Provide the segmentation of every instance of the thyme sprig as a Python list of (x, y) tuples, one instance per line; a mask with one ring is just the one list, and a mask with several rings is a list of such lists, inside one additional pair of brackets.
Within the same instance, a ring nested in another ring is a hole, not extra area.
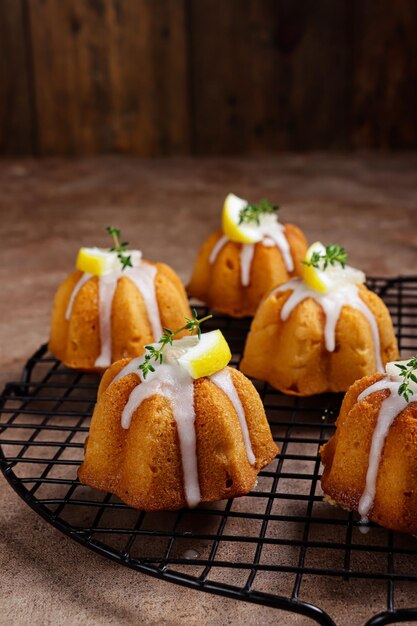
[(400, 386), (398, 390), (398, 395), (403, 396), (407, 403), (414, 392), (410, 386), (410, 381), (417, 383), (417, 377), (415, 373), (413, 373), (417, 371), (417, 357), (413, 357), (406, 365), (395, 363), (395, 366), (400, 369), (399, 376), (403, 378), (403, 381)]
[(127, 267), (133, 267), (131, 259), (131, 255), (125, 254), (127, 246), (129, 242), (120, 242), (121, 233), (120, 229), (115, 228), (109, 225), (106, 229), (107, 233), (113, 238), (113, 247), (109, 249), (112, 251), (117, 252), (117, 256), (120, 262), (122, 267), (122, 271)]
[(255, 222), (259, 227), (260, 223), (260, 216), (266, 214), (274, 214), (281, 208), (277, 205), (271, 205), (268, 200), (264, 199), (257, 204), (248, 204), (240, 210), (239, 215), (239, 225), (246, 223)]
[(311, 266), (317, 269), (326, 270), (329, 265), (333, 266), (336, 264), (340, 264), (343, 269), (345, 267), (347, 259), (347, 254), (343, 247), (337, 244), (331, 244), (326, 246), (324, 254), (314, 251), (309, 260), (304, 260), (303, 264), (307, 266)]
[(212, 315), (208, 315), (198, 320), (198, 315), (195, 307), (192, 311), (194, 317), (190, 318), (185, 317), (186, 324), (175, 331), (173, 331), (167, 328), (163, 328), (164, 332), (158, 343), (160, 344), (159, 349), (152, 345), (144, 346), (147, 351), (143, 363), (139, 367), (145, 380), (149, 372), (154, 372), (155, 368), (153, 363), (160, 364), (163, 362), (163, 352), (167, 345), (172, 345), (174, 337), (184, 330), (189, 331), (192, 336), (196, 331), (199, 339), (201, 338), (201, 324), (211, 318), (212, 318)]

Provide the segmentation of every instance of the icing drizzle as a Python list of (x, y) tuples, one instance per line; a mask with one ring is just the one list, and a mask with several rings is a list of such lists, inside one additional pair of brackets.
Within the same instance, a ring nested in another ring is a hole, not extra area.
[(210, 377), (211, 381), (227, 395), (231, 402), (237, 414), (246, 450), (247, 457), (250, 464), (253, 465), (256, 460), (252, 447), (244, 409), (235, 387), (229, 370), (225, 368)]
[(241, 276), (241, 282), (243, 286), (248, 286), (250, 283), (250, 274), (254, 253), (254, 244), (242, 244), (240, 254)]
[(91, 278), (92, 278), (92, 274), (87, 273), (83, 273), (78, 281), (75, 286), (71, 294), (67, 307), (65, 315), (65, 320), (69, 320), (72, 310), (75, 299), (78, 293), (84, 284)]
[(99, 322), (101, 346), (101, 351), (95, 362), (95, 366), (100, 367), (107, 367), (111, 362), (111, 353), (112, 349), (111, 340), (111, 317), (113, 300), (119, 276), (111, 274), (99, 277), (99, 283), (98, 287), (99, 293)]
[(181, 454), (185, 495), (188, 506), (193, 507), (200, 503), (201, 497), (198, 476), (198, 467), (197, 463), (194, 400), (194, 389), (193, 380), (186, 371), (174, 365), (161, 364), (147, 380), (134, 388), (122, 413), (121, 425), (125, 429), (129, 428), (133, 414), (144, 400), (155, 395), (159, 395), (168, 398), (171, 404), (174, 417), (176, 422)]
[[(155, 281), (157, 270), (155, 266), (142, 262), (136, 267), (128, 267), (123, 271), (119, 270), (98, 277), (99, 316), (100, 338), (101, 348), (100, 353), (95, 362), (95, 366), (103, 368), (111, 365), (112, 341), (111, 314), (114, 295), (119, 278), (125, 277), (132, 281), (142, 296), (147, 312), (149, 321), (151, 325), (153, 337), (156, 342), (162, 334), (162, 327), (155, 288)], [(93, 275), (84, 273), (75, 286), (70, 298), (64, 318), (69, 319), (76, 296), (82, 287)]]
[(361, 298), (359, 294), (357, 285), (351, 283), (345, 284), (336, 288), (325, 294), (320, 293), (310, 288), (301, 279), (293, 279), (275, 289), (272, 293), (287, 291), (292, 289), (292, 292), (281, 309), (281, 320), (286, 321), (296, 306), (304, 300), (308, 298), (314, 299), (322, 308), (325, 314), (325, 324), (324, 333), (326, 350), (332, 353), (335, 349), (336, 337), (336, 326), (343, 306), (350, 306), (361, 312), (370, 324), (373, 340), (375, 358), (378, 371), (384, 372), (384, 369), (381, 358), (380, 339), (378, 327), (375, 317), (369, 308)]
[[(288, 241), (285, 235), (285, 227), (278, 222), (276, 222), (267, 226), (264, 233), (261, 242), (265, 247), (271, 247), (276, 246), (281, 253), (287, 272), (290, 273), (294, 271), (294, 263)], [(250, 275), (255, 247), (256, 244), (241, 244), (240, 256), (241, 278), (242, 285), (246, 287), (250, 284)], [(208, 263), (213, 264), (220, 252), (229, 240), (226, 236), (222, 236), (216, 243), (211, 252)]]
[[(361, 516), (361, 523), (367, 523), (369, 513), (371, 510), (375, 499), (377, 478), (383, 449), (389, 431), (396, 417), (407, 407), (408, 403), (403, 397), (398, 394), (398, 390), (401, 383), (392, 381), (387, 378), (378, 381), (363, 391), (358, 397), (359, 402), (371, 394), (383, 390), (388, 390), (390, 394), (381, 404), (371, 443), (365, 488), (359, 501), (358, 511)], [(410, 401), (417, 401), (417, 394), (415, 393), (411, 396)]]
[[(195, 423), (194, 394), (194, 381), (187, 371), (176, 364), (162, 363), (144, 381), (138, 367), (143, 361), (143, 355), (130, 361), (113, 380), (111, 384), (129, 374), (133, 373), (139, 377), (141, 381), (132, 391), (122, 413), (121, 424), (124, 429), (129, 429), (134, 413), (145, 399), (158, 395), (165, 397), (170, 401), (174, 418), (176, 422), (181, 454), (185, 497), (188, 507), (195, 507), (201, 500), (201, 495), (199, 483)], [(234, 385), (229, 371), (226, 368), (210, 376), (210, 380), (228, 396), (237, 414), (246, 450), (248, 460), (251, 465), (255, 464), (256, 459), (252, 449), (247, 423), (243, 406)]]
[(148, 313), (148, 317), (151, 325), (154, 338), (157, 342), (163, 333), (155, 289), (155, 281), (157, 273), (157, 268), (153, 265), (142, 263), (137, 267), (131, 268), (127, 268), (122, 275), (127, 276), (135, 285), (142, 296)]

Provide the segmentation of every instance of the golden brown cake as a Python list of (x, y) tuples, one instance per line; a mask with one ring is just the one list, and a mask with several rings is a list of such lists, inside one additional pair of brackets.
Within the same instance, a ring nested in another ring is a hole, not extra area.
[(417, 534), (417, 396), (416, 391), (406, 399), (399, 392), (401, 382), (393, 377), (377, 373), (355, 382), (345, 396), (336, 425), (336, 434), (320, 449), (324, 470), (321, 483), (326, 499), (331, 503), (359, 512), (364, 523), (369, 519), (385, 527), (407, 533)]
[(143, 356), (133, 360), (125, 359), (112, 365), (105, 373), (101, 382), (85, 451), (84, 461), (79, 471), (79, 478), (82, 483), (117, 495), (130, 506), (148, 511), (159, 510), (171, 510), (246, 494), (254, 487), (258, 472), (272, 461), (279, 449), (273, 441), (260, 397), (251, 382), (241, 373), (228, 367), (207, 376), (201, 376), (195, 379), (176, 362), (175, 355), (184, 352), (175, 345), (182, 343), (173, 341), (173, 356), (160, 364), (157, 358), (154, 371), (144, 378), (138, 366), (145, 362)]
[[(184, 287), (175, 272), (165, 264), (145, 262), (136, 251), (131, 251), (133, 265), (123, 268), (117, 264), (98, 276), (78, 270), (66, 278), (59, 288), (54, 298), (49, 346), (50, 351), (68, 367), (87, 371), (102, 370), (120, 358), (137, 356), (144, 352), (144, 346), (158, 339), (164, 326), (177, 327), (185, 317), (191, 315)], [(106, 252), (98, 251), (106, 260), (109, 256)]]
[(345, 266), (334, 270), (331, 283), (326, 292), (320, 292), (311, 285), (314, 281), (308, 276), (293, 280), (275, 290), (263, 300), (254, 318), (248, 335), (240, 368), (246, 375), (268, 382), (275, 388), (287, 394), (305, 396), (329, 392), (345, 392), (354, 381), (377, 371), (383, 371), (384, 364), (398, 358), (398, 348), (389, 312), (380, 298), (361, 284), (365, 277), (361, 272)]
[[(190, 295), (199, 299), (215, 310), (237, 317), (253, 316), (262, 298), (274, 287), (301, 273), (301, 263), (307, 248), (305, 237), (297, 227), (291, 224), (280, 225), (275, 214), (260, 214), (259, 223), (251, 226), (248, 240), (255, 239), (255, 243), (244, 243), (245, 233), (241, 234), (239, 229), (230, 228), (230, 224), (223, 216), (223, 231), (212, 234), (203, 245), (200, 251), (187, 289)], [(245, 210), (245, 201), (241, 201), (241, 209)]]

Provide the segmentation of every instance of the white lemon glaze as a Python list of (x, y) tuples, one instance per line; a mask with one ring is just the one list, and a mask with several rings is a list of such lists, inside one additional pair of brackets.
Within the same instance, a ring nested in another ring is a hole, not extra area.
[(245, 446), (247, 457), (250, 464), (253, 465), (256, 460), (252, 447), (244, 409), (234, 384), (229, 370), (225, 368), (210, 377), (211, 381), (225, 393), (231, 402), (237, 414)]
[(325, 314), (325, 324), (324, 333), (326, 350), (332, 353), (335, 349), (336, 327), (343, 306), (349, 306), (361, 312), (370, 324), (373, 340), (375, 359), (378, 372), (384, 372), (384, 369), (381, 358), (380, 339), (378, 327), (375, 317), (364, 301), (360, 297), (357, 285), (349, 283), (340, 286), (324, 294), (318, 292), (310, 288), (300, 279), (293, 279), (275, 289), (272, 293), (280, 292), (291, 290), (292, 292), (287, 300), (281, 310), (281, 320), (286, 321), (296, 306), (307, 298), (311, 298), (317, 302), (322, 308)]
[[(285, 235), (285, 227), (277, 222), (272, 224), (270, 222), (267, 226), (261, 227), (263, 237), (260, 243), (266, 247), (271, 247), (276, 246), (280, 251), (286, 268), (289, 274), (294, 271), (294, 263), (288, 241)], [(241, 244), (240, 256), (241, 276), (241, 282), (244, 287), (250, 285), (250, 276), (255, 247), (256, 244)], [(214, 263), (219, 253), (229, 240), (226, 236), (222, 236), (216, 243), (211, 252), (209, 259), (210, 264)]]
[(122, 413), (121, 425), (125, 430), (129, 428), (133, 414), (145, 399), (158, 395), (165, 397), (170, 401), (174, 418), (176, 422), (181, 454), (185, 497), (189, 507), (195, 507), (201, 499), (199, 484), (196, 445), (194, 398), (194, 389), (193, 380), (187, 372), (175, 365), (169, 364), (161, 364), (155, 368), (155, 372), (151, 372), (146, 380), (134, 388)]
[(95, 367), (105, 367), (109, 366), (111, 362), (112, 346), (111, 318), (112, 314), (112, 306), (114, 295), (119, 277), (117, 272), (117, 275), (111, 274), (99, 277), (98, 291), (99, 295), (99, 316), (100, 342), (101, 348), (100, 353), (95, 362)]
[(290, 273), (294, 271), (294, 263), (289, 243), (285, 233), (285, 227), (278, 222), (277, 221), (274, 225), (264, 232), (263, 245), (268, 247), (275, 246), (280, 250), (287, 270)]
[(214, 263), (219, 253), (229, 240), (226, 236), (223, 235), (216, 243), (211, 252), (209, 258), (209, 263), (212, 264)]
[[(366, 523), (374, 502), (376, 491), (376, 485), (381, 458), (387, 435), (396, 417), (406, 408), (408, 404), (404, 397), (398, 394), (398, 390), (401, 382), (390, 380), (387, 376), (364, 390), (358, 397), (358, 402), (360, 402), (373, 393), (383, 390), (388, 390), (390, 394), (381, 404), (378, 415), (377, 421), (372, 438), (365, 487), (359, 502), (358, 511), (361, 516), (361, 523)], [(415, 393), (409, 399), (410, 402), (417, 401), (417, 394)]]
[[(194, 381), (185, 369), (176, 363), (163, 363), (156, 366), (155, 371), (148, 374), (144, 380), (139, 366), (144, 360), (144, 355), (131, 360), (115, 377), (110, 385), (133, 372), (142, 381), (132, 391), (122, 413), (121, 424), (124, 429), (129, 429), (132, 417), (143, 401), (153, 396), (158, 395), (165, 397), (169, 400), (177, 427), (182, 463), (185, 499), (189, 507), (194, 507), (201, 501), (199, 482), (196, 440), (194, 398)], [(234, 385), (229, 372), (226, 368), (209, 377), (211, 381), (225, 393), (230, 400), (237, 414), (244, 442), (249, 463), (253, 465), (256, 460), (251, 444), (244, 409)]]
[(162, 334), (162, 328), (158, 304), (156, 296), (155, 283), (157, 272), (157, 267), (146, 263), (142, 263), (137, 267), (131, 268), (127, 268), (126, 276), (133, 282), (142, 296), (146, 307), (155, 342), (158, 341)]
[(65, 315), (65, 320), (69, 320), (72, 310), (73, 305), (76, 297), (83, 285), (91, 278), (93, 274), (83, 273), (78, 281), (75, 286), (71, 294), (67, 307)]
[(246, 287), (250, 284), (250, 275), (253, 258), (255, 249), (253, 244), (242, 244), (240, 254), (241, 280), (242, 285)]
[[(131, 280), (141, 294), (146, 308), (154, 340), (158, 340), (162, 334), (162, 327), (156, 294), (155, 283), (157, 268), (151, 264), (142, 263), (139, 258), (137, 267), (128, 267), (124, 270), (118, 270), (98, 277), (99, 318), (100, 338), (100, 353), (95, 362), (95, 366), (102, 368), (107, 367), (111, 364), (112, 348), (112, 332), (111, 323), (113, 298), (119, 278), (125, 277)], [(84, 273), (75, 286), (71, 295), (65, 314), (66, 319), (70, 318), (75, 299), (81, 288), (93, 275)]]

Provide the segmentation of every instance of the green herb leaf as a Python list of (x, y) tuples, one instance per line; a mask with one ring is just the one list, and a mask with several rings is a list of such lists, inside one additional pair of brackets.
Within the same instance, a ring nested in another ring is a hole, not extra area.
[(167, 328), (163, 328), (164, 332), (159, 341), (160, 346), (158, 349), (151, 345), (144, 346), (147, 352), (143, 362), (139, 367), (145, 380), (150, 371), (154, 373), (155, 369), (151, 361), (161, 364), (163, 361), (163, 351), (167, 345), (172, 345), (175, 336), (185, 330), (189, 330), (191, 334), (197, 333), (199, 340), (201, 337), (201, 324), (212, 318), (212, 314), (199, 319), (196, 309), (193, 309), (193, 318), (185, 318), (186, 324), (175, 331), (173, 331)]
[(398, 389), (398, 395), (403, 396), (407, 403), (414, 394), (414, 390), (410, 387), (410, 381), (417, 383), (417, 377), (414, 372), (416, 372), (417, 368), (417, 356), (409, 360), (406, 366), (399, 364), (395, 364), (400, 370), (399, 376), (403, 378), (403, 382), (401, 384)]
[(347, 254), (343, 247), (337, 244), (331, 244), (326, 246), (324, 255), (319, 252), (313, 252), (310, 259), (302, 262), (304, 265), (313, 267), (325, 271), (329, 265), (334, 266), (339, 263), (343, 269), (344, 268), (347, 260)]
[(106, 228), (107, 233), (113, 238), (113, 247), (109, 249), (112, 251), (117, 252), (117, 256), (121, 264), (122, 271), (126, 269), (126, 267), (133, 267), (131, 259), (131, 255), (127, 255), (123, 254), (126, 250), (129, 242), (124, 242), (120, 243), (121, 231), (120, 229), (110, 226)]
[(260, 223), (260, 216), (266, 214), (273, 214), (277, 212), (280, 207), (276, 205), (271, 205), (269, 201), (264, 199), (257, 204), (247, 204), (246, 207), (242, 208), (239, 213), (239, 224), (255, 222), (259, 227)]

